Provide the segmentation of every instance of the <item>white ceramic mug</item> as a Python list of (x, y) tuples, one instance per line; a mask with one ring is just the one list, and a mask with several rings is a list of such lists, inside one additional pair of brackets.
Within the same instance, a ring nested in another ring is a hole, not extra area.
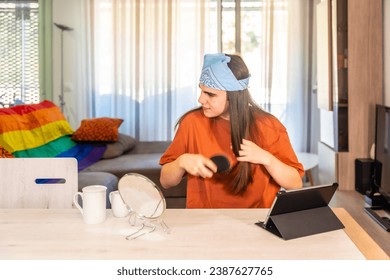
[(120, 191), (114, 191), (109, 193), (109, 199), (111, 204), (111, 208), (114, 216), (117, 217), (126, 217), (129, 213), (130, 212), (123, 200), (119, 192)]
[[(100, 185), (93, 185), (82, 188), (82, 192), (78, 192), (74, 194), (73, 201), (75, 205), (80, 211), (82, 213), (83, 219), (86, 224), (96, 224), (104, 222), (106, 218), (106, 195), (107, 187)], [(78, 202), (78, 196), (80, 196), (82, 200), (82, 208)]]

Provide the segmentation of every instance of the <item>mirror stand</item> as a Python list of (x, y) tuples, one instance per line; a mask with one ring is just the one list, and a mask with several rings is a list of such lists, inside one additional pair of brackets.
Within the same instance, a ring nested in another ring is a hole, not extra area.
[(130, 225), (133, 226), (138, 226), (139, 224), (139, 229), (127, 236), (126, 237), (127, 240), (132, 240), (142, 236), (153, 232), (158, 229), (163, 231), (163, 232), (168, 234), (170, 233), (170, 229), (169, 228), (166, 224), (161, 218), (151, 219), (147, 218), (139, 217), (136, 212), (131, 212), (128, 220)]

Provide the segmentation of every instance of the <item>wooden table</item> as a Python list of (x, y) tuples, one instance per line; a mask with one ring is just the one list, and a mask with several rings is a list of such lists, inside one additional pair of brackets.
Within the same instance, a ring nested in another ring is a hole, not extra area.
[(159, 230), (134, 240), (126, 240), (126, 236), (134, 232), (137, 228), (130, 226), (127, 218), (115, 218), (109, 209), (107, 218), (104, 223), (96, 225), (87, 225), (83, 223), (81, 215), (77, 209), (56, 210), (52, 209), (0, 209), (0, 259), (16, 260), (21, 259), (90, 259), (94, 260), (103, 259), (136, 259), (140, 260), (157, 259), (179, 259), (184, 260), (211, 259), (216, 260), (229, 259), (233, 260), (280, 259), (390, 259), (360, 227), (344, 209), (338, 208), (333, 210), (347, 228), (339, 230), (286, 241), (253, 224), (264, 218), (269, 209), (167, 209), (162, 218), (171, 230), (169, 234)]
[(350, 215), (363, 229), (383, 250), (387, 255), (390, 255), (390, 233), (385, 230), (376, 222), (365, 212), (364, 207), (368, 207), (371, 206), (367, 204), (364, 199), (365, 196), (354, 190), (337, 190), (335, 194), (329, 204), (331, 208), (342, 208), (346, 210)]

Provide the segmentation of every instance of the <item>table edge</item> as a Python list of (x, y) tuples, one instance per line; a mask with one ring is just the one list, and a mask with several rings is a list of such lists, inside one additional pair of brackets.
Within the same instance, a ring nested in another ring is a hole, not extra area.
[(362, 253), (368, 260), (390, 260), (390, 257), (386, 253), (369, 235), (353, 218), (344, 208), (331, 208), (335, 214), (344, 225), (345, 226), (344, 230), (348, 236)]

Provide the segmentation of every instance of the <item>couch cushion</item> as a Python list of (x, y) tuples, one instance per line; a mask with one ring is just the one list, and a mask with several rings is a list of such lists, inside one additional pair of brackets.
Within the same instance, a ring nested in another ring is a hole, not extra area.
[(119, 157), (114, 158), (110, 159), (102, 159), (94, 164), (88, 167), (85, 171), (101, 172), (108, 172), (113, 174), (120, 178), (121, 177), (128, 173), (139, 173), (145, 171), (156, 171), (159, 175), (161, 167), (159, 164), (159, 160), (161, 156), (161, 153), (152, 153), (148, 154), (125, 154)]
[(160, 183), (160, 175), (161, 167), (159, 164), (159, 160), (163, 153), (134, 154), (128, 153), (112, 159), (103, 159), (92, 165), (84, 171), (97, 172), (108, 172), (113, 174), (119, 178), (123, 176), (128, 173), (136, 173), (141, 174), (147, 177), (151, 180), (160, 188), (163, 193), (165, 197), (186, 197), (186, 184), (185, 180), (178, 186), (167, 189), (163, 188)]
[(138, 141), (134, 148), (127, 152), (125, 153), (130, 154), (142, 154), (159, 153), (161, 157), (163, 153), (164, 153), (171, 143), (170, 141)]
[(128, 151), (132, 150), (135, 146), (136, 144), (136, 140), (132, 137), (131, 136), (119, 133), (118, 137), (118, 141), (117, 141), (113, 143), (109, 143), (107, 144), (107, 148), (102, 158), (104, 159), (108, 159), (117, 157)]

